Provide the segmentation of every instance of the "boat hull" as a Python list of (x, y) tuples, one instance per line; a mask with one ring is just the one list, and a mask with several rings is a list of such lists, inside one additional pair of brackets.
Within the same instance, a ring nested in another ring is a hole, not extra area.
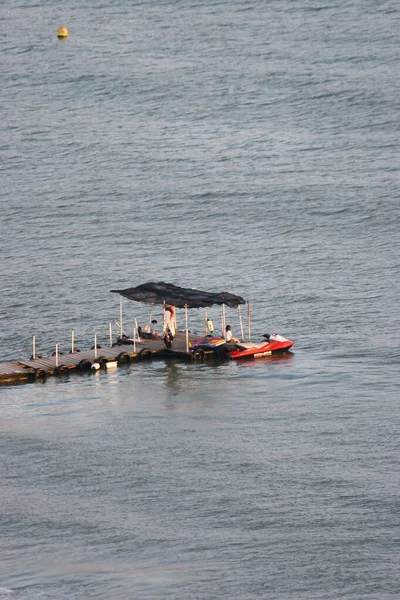
[(283, 341), (273, 340), (265, 343), (253, 344), (248, 343), (246, 344), (238, 344), (236, 349), (226, 354), (231, 359), (254, 358), (260, 358), (277, 353), (281, 353), (289, 350), (293, 346), (294, 342), (286, 339)]

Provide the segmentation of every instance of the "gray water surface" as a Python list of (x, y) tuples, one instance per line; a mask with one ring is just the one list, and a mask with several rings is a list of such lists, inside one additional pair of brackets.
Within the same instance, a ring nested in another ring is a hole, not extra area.
[[(392, 600), (399, 597), (399, 497), (398, 468), (400, 321), (399, 307), (399, 11), (395, 2), (205, 2), (176, 1), (54, 4), (43, 0), (34, 4), (19, 0), (0, 7), (1, 90), (0, 361), (30, 357), (33, 334), (42, 354), (69, 349), (72, 328), (80, 347), (108, 343), (108, 323), (119, 319), (119, 298), (108, 291), (154, 280), (240, 294), (251, 302), (253, 339), (275, 331), (295, 341), (293, 356), (240, 363), (183, 364), (163, 361), (130, 365), (113, 372), (50, 379), (44, 383), (0, 388), (0, 600), (147, 599)], [(149, 319), (148, 307), (123, 302), (126, 330)], [(202, 332), (204, 311), (191, 311), (190, 330)], [(55, 37), (60, 24), (70, 29), (66, 41)], [(227, 314), (235, 334), (239, 334), (238, 314)], [(210, 309), (209, 314), (219, 329), (220, 310)]]

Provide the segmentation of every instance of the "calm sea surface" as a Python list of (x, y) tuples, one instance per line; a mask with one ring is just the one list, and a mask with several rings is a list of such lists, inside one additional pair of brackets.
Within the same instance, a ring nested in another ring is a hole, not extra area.
[[(68, 352), (72, 328), (79, 347), (91, 347), (95, 335), (107, 344), (108, 324), (119, 318), (119, 298), (108, 290), (161, 280), (211, 291), (233, 291), (251, 300), (253, 338), (275, 331), (296, 341), (292, 357), (243, 363), (187, 364), (160, 361), (130, 365), (111, 373), (53, 378), (43, 383), (0, 387), (0, 600), (223, 600), (392, 600), (399, 598), (400, 201), (399, 196), (399, 7), (395, 0), (333, 1), (318, 0), (105, 2), (95, 1), (13, 0), (0, 5), (0, 182), (0, 361), (29, 357), (34, 334), (40, 354), (52, 353), (57, 342)], [(134, 317), (145, 325), (149, 308), (124, 302), (125, 327), (130, 333)], [(202, 331), (203, 311), (190, 312), (191, 331)], [(240, 332), (237, 313), (228, 312), (235, 335)], [(60, 24), (69, 28), (67, 40), (56, 39)], [(219, 309), (209, 311), (219, 329)]]

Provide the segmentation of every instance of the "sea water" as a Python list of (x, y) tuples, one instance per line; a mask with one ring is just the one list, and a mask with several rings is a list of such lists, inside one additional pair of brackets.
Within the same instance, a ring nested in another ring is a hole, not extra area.
[[(70, 350), (72, 329), (81, 348), (108, 343), (109, 322), (118, 335), (119, 297), (109, 291), (152, 281), (240, 294), (250, 301), (252, 340), (274, 331), (295, 341), (292, 356), (254, 361), (195, 364), (160, 361), (132, 364), (115, 370), (0, 388), (0, 600), (157, 599), (391, 600), (399, 596), (399, 485), (398, 480), (399, 382), (399, 89), (398, 82), (399, 12), (396, 2), (255, 1), (76, 2), (15, 1), (1, 5), (1, 78), (0, 361), (30, 358), (33, 334), (40, 354)], [(123, 327), (131, 334), (135, 318), (142, 326), (150, 319), (149, 307), (124, 301)], [(204, 310), (189, 313), (189, 328), (200, 333), (204, 328)], [(238, 311), (226, 311), (235, 336), (241, 332)], [(221, 326), (220, 308), (208, 309), (218, 333)], [(68, 27), (68, 39), (57, 40), (57, 27)], [(248, 316), (245, 308), (241, 317), (247, 337)], [(152, 317), (162, 320), (160, 308), (152, 307)], [(184, 315), (178, 310), (178, 326), (184, 327)]]

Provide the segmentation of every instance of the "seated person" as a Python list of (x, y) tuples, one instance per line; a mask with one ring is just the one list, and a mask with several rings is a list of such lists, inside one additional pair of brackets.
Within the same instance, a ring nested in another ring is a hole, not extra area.
[(150, 333), (153, 337), (154, 338), (158, 338), (157, 324), (157, 320), (155, 319), (153, 319), (150, 324), (149, 329), (150, 329)]
[(240, 339), (233, 337), (231, 327), (230, 325), (226, 325), (225, 339), (227, 343), (231, 342), (232, 343), (238, 343)]
[(143, 329), (139, 326), (138, 330), (139, 334), (139, 336), (143, 338), (144, 339), (154, 339), (160, 337), (156, 328), (157, 324), (157, 320), (153, 319), (150, 324), (145, 326)]

